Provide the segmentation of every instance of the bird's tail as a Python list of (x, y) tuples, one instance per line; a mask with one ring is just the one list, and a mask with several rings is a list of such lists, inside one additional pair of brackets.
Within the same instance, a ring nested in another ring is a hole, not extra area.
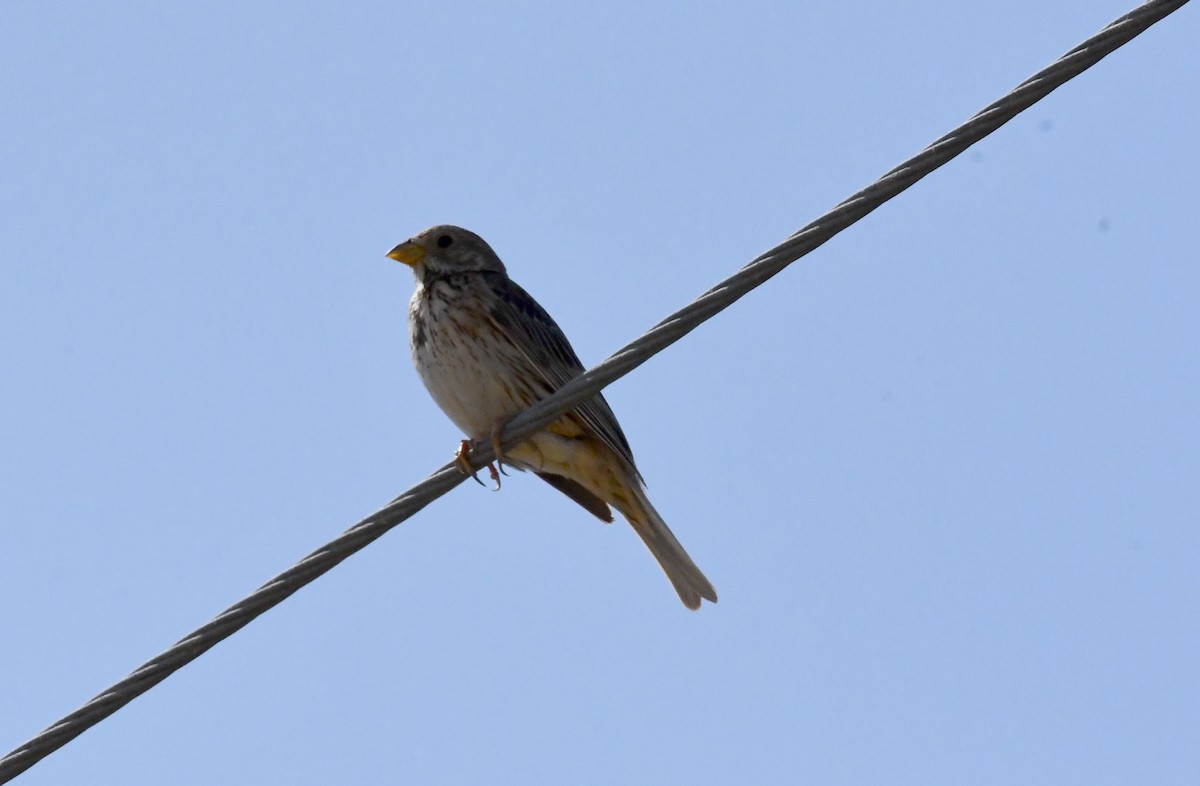
[(712, 585), (692, 560), (648, 499), (637, 480), (631, 479), (627, 486), (634, 496), (633, 505), (618, 506), (658, 562), (686, 607), (694, 610), (700, 607), (702, 598), (715, 603), (718, 595)]

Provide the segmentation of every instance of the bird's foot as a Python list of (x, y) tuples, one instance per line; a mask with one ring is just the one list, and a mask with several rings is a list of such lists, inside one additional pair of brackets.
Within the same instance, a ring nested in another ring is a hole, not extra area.
[(475, 481), (481, 485), (485, 485), (478, 477), (477, 473), (472, 467), (468, 459), (471, 446), (471, 441), (464, 438), (455, 454), (454, 462), (458, 469), (465, 475), (471, 476)]
[[(491, 441), (500, 473), (508, 475), (503, 469), (506, 458), (500, 440), (501, 433), (506, 421), (502, 420), (497, 420), (494, 424), (491, 433)], [(495, 478), (498, 485), (499, 479)]]
[[(477, 473), (472, 467), (469, 461), (468, 456), (472, 446), (472, 440), (463, 439), (455, 454), (454, 463), (463, 474), (471, 476), (479, 485), (486, 485), (479, 478)], [(500, 474), (493, 463), (489, 462), (487, 466), (490, 476), (495, 484), (494, 491), (499, 491), (501, 487)]]

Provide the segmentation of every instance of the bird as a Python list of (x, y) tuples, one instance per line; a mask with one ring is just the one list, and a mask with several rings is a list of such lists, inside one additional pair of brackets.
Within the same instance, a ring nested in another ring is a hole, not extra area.
[(509, 277), (505, 265), (488, 243), (475, 233), (452, 224), (430, 227), (392, 249), (387, 256), (412, 268), (416, 285), (408, 307), (410, 349), (416, 370), (435, 403), (466, 436), (456, 453), (456, 463), (465, 473), (474, 474), (466, 457), (472, 445), (491, 439), (499, 465), (533, 473), (607, 524), (613, 522), (612, 506), (624, 516), (652, 554), (687, 608), (699, 609), (702, 599), (715, 603), (718, 594), (650, 502), (627, 439), (608, 403), (600, 393), (517, 445), (501, 452), (498, 435), (509, 420), (586, 370), (562, 330), (539, 303)]

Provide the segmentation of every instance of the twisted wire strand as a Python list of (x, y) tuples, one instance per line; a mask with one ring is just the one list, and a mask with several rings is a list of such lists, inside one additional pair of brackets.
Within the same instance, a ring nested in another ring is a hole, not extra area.
[[(801, 257), (815, 249), (1016, 116), (1024, 110), (1185, 4), (1188, 0), (1152, 0), (1122, 16), (919, 153), (800, 230), (650, 329), (647, 333), (510, 421), (501, 434), (501, 446), (513, 447), (672, 344)], [(447, 464), (382, 508), (294, 565), (62, 719), (0, 759), (0, 785), (9, 781), (147, 691), (196, 658), (465, 480), (454, 464)], [(471, 464), (480, 469), (495, 458), (491, 445), (482, 444), (470, 453)]]

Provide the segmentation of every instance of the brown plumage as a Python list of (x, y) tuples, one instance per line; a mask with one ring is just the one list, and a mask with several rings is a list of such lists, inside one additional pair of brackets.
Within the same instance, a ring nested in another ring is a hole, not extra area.
[[(443, 225), (430, 228), (392, 250), (389, 256), (413, 267), (417, 285), (409, 306), (410, 339), (414, 363), (431, 396), (456, 425), (474, 440), (490, 440), (500, 425), (585, 371), (562, 331), (539, 304), (510, 278), (496, 253), (479, 236), (458, 227)], [(534, 473), (606, 523), (614, 520), (609, 505), (621, 512), (653, 554), (688, 609), (699, 608), (702, 598), (716, 603), (716, 592), (650, 503), (626, 438), (605, 398), (598, 395), (504, 454), (504, 464)]]

